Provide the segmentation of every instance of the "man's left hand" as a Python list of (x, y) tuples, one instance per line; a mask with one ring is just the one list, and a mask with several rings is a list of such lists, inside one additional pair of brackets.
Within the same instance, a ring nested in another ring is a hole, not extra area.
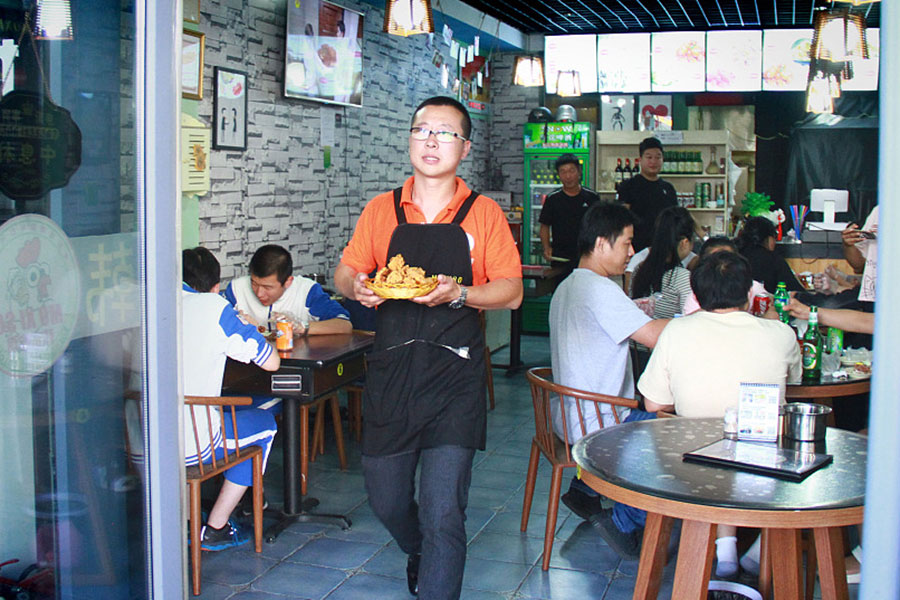
[(439, 274), (437, 277), (439, 283), (437, 287), (426, 295), (410, 299), (415, 303), (424, 304), (431, 307), (451, 302), (457, 299), (461, 294), (461, 286), (455, 279), (447, 275)]

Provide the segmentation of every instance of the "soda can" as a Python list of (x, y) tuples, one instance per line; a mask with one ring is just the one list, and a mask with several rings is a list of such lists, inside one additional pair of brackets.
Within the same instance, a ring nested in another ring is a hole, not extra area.
[(279, 320), (276, 324), (277, 331), (276, 348), (279, 351), (288, 351), (293, 349), (293, 327), (291, 322), (287, 320)]
[(766, 294), (757, 294), (753, 299), (751, 310), (752, 314), (760, 317), (764, 315), (772, 304), (772, 297)]

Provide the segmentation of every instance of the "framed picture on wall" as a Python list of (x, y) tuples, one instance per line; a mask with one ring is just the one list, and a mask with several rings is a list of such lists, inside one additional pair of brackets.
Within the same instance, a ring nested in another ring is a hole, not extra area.
[(241, 71), (220, 67), (214, 67), (214, 112), (213, 147), (219, 149), (245, 150), (247, 145), (247, 74)]
[(205, 37), (203, 33), (184, 29), (182, 43), (182, 97), (191, 99), (200, 100), (203, 96), (203, 72)]
[(639, 131), (665, 131), (672, 130), (673, 123), (672, 112), (672, 95), (640, 95), (638, 104), (639, 108), (638, 119)]
[(200, 0), (183, 0), (183, 19), (186, 21), (199, 24)]
[(634, 96), (630, 95), (601, 95), (601, 131), (634, 131), (634, 107), (635, 105)]

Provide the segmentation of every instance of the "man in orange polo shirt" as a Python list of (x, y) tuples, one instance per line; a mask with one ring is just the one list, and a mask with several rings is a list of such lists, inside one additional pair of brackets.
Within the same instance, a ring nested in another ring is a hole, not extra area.
[[(335, 274), (336, 287), (343, 295), (370, 307), (378, 307), (375, 346), (369, 356), (363, 407), (365, 413), (362, 463), (370, 505), (408, 557), (407, 573), (410, 592), (431, 600), (460, 598), (466, 550), (465, 514), (474, 451), (485, 447), (486, 417), (484, 386), (483, 338), (478, 317), (478, 310), (519, 307), (523, 293), (519, 255), (502, 210), (495, 202), (470, 190), (455, 171), (470, 149), (471, 120), (464, 106), (452, 98), (436, 97), (424, 101), (412, 115), (408, 149), (414, 173), (401, 188), (375, 197), (364, 209)], [(364, 286), (366, 274), (383, 267), (397, 254), (439, 281), (434, 291), (411, 300), (385, 300)], [(415, 472), (421, 461), (418, 503), (415, 498)]]

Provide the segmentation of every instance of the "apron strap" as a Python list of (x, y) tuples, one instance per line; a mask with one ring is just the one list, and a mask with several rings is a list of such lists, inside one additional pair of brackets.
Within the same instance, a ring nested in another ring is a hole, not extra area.
[[(460, 225), (467, 215), (471, 208), (475, 200), (480, 194), (476, 191), (472, 191), (465, 201), (463, 202), (453, 220), (452, 224)], [(401, 207), (402, 186), (393, 190), (394, 210), (398, 225), (406, 224), (407, 220), (404, 211)]]

